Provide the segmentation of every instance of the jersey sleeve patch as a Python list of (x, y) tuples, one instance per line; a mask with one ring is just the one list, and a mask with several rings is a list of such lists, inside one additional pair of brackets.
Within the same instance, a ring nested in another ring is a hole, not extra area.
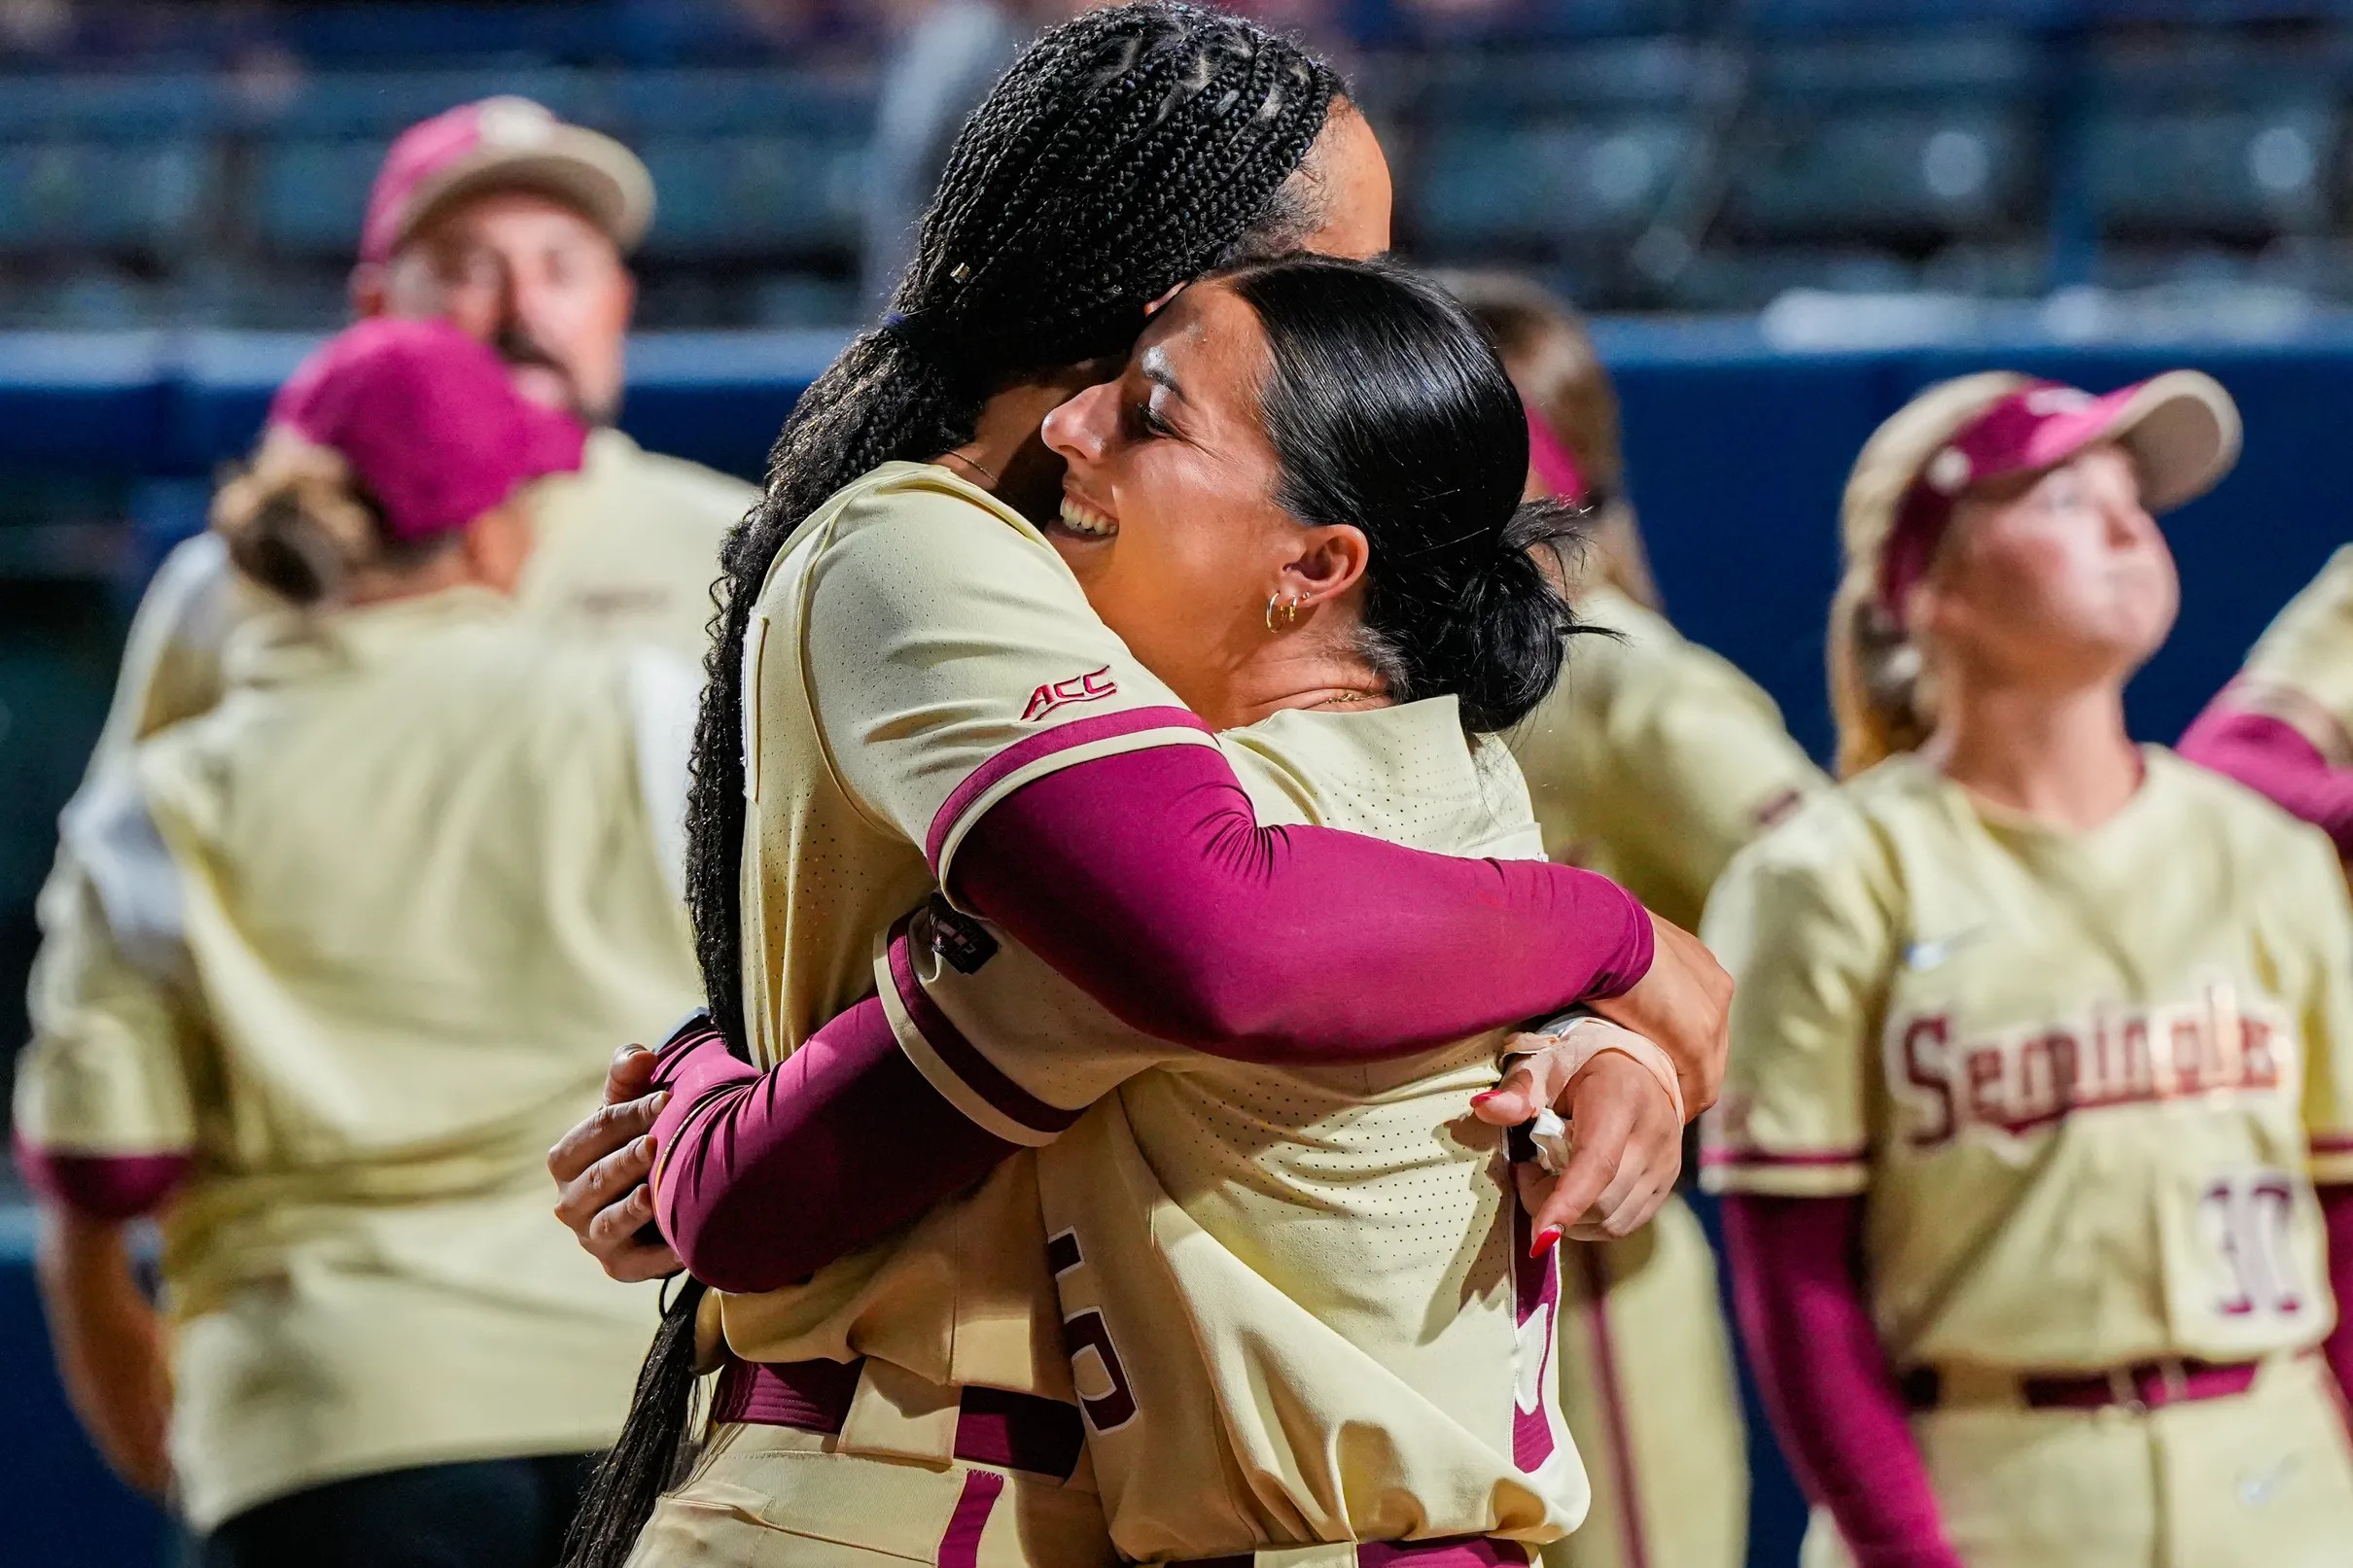
[(903, 1051), (929, 1083), (981, 1128), (1007, 1141), (1033, 1148), (1050, 1142), (1076, 1122), (1084, 1110), (1056, 1107), (1024, 1090), (976, 1049), (923, 988), (910, 945), (917, 915), (912, 913), (896, 923), (889, 934), (886, 962), (889, 984), (880, 987), (880, 996)]

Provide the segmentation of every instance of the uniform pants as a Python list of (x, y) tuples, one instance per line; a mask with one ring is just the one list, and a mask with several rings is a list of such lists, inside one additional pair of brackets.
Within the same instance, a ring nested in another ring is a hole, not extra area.
[(553, 1568), (594, 1460), (592, 1455), (566, 1455), (434, 1465), (368, 1475), (315, 1486), (260, 1505), (223, 1522), (197, 1545), (193, 1559), (198, 1568)]
[(1097, 1495), (1091, 1489), (1028, 1473), (966, 1464), (935, 1465), (839, 1452), (838, 1439), (773, 1425), (732, 1424), (718, 1427), (685, 1483), (662, 1498), (629, 1560), (630, 1568), (859, 1568), (862, 1565), (918, 1564), (948, 1568), (1110, 1568), (1117, 1563)]
[(1591, 1479), (1594, 1503), (1580, 1529), (1543, 1551), (1544, 1568), (1740, 1568), (1745, 1561), (1749, 1488), (1745, 1437), (1729, 1336), (1718, 1293), (1715, 1262), (1697, 1215), (1682, 1197), (1670, 1199), (1650, 1226), (1623, 1241), (1563, 1244), (1559, 1356), (1563, 1414)]
[[(2088, 1411), (1984, 1408), (1943, 1410), (1915, 1417), (1914, 1427), (1951, 1543), (1967, 1568), (2340, 1568), (2353, 1561), (2353, 1441), (2334, 1379), (2318, 1356), (2268, 1363), (2248, 1394), (2135, 1411), (2122, 1406)], [(1842, 1568), (1850, 1560), (1825, 1514), (1816, 1510), (1801, 1560), (1805, 1568)]]

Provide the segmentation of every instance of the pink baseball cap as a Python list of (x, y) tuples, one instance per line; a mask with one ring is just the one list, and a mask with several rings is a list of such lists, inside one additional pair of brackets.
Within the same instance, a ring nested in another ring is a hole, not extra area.
[(346, 329), (308, 358), (274, 397), (268, 423), (339, 454), (382, 511), (386, 527), (397, 540), (415, 540), (464, 529), (530, 480), (580, 468), (587, 430), (572, 416), (528, 401), (515, 390), (507, 367), (489, 347), (443, 321), (375, 318)]
[(393, 144), (371, 189), (359, 250), (363, 261), (386, 261), (429, 216), (459, 197), (491, 189), (524, 189), (544, 192), (577, 207), (626, 252), (643, 237), (655, 204), (650, 176), (643, 162), (617, 140), (562, 121), (536, 101), (514, 96), (498, 96), (464, 105), (408, 127)]
[(1877, 596), (1883, 612), (1900, 628), (1909, 592), (1926, 572), (1949, 523), (1956, 501), (1972, 486), (2055, 468), (2095, 444), (2114, 440), (2127, 450), (2138, 474), (2143, 503), (2153, 513), (2165, 511), (2204, 494), (2233, 466), (2238, 452), (2242, 426), (2235, 405), (2222, 386), (2201, 372), (2175, 369), (2100, 397), (2052, 381), (2019, 379), (2006, 385), (1986, 377), (1986, 401), (1954, 410), (1960, 421), (1914, 458), (1884, 526), (1879, 549)]

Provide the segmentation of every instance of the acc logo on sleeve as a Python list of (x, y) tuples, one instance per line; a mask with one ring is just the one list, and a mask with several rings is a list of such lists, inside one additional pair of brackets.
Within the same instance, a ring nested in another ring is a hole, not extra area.
[(1065, 706), (1103, 699), (1116, 694), (1118, 688), (1106, 665), (1094, 671), (1054, 682), (1043, 683), (1035, 688), (1022, 716), (1025, 721), (1036, 720)]

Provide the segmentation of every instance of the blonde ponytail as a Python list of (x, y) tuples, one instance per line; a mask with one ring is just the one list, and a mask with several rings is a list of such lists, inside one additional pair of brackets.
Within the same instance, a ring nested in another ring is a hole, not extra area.
[(337, 452), (273, 430), (250, 464), (221, 484), (210, 510), (209, 527), (224, 539), (231, 561), (250, 579), (299, 609), (333, 605), (344, 595), (354, 571), (383, 561), (389, 541), (374, 505), (357, 488), (347, 465)]
[(1895, 754), (1916, 750), (1933, 730), (1934, 718), (1919, 649), (1896, 628), (1879, 604), (1870, 575), (1850, 570), (1833, 600), (1828, 649), (1829, 678), (1838, 747), (1837, 767), (1840, 778), (1849, 778)]

